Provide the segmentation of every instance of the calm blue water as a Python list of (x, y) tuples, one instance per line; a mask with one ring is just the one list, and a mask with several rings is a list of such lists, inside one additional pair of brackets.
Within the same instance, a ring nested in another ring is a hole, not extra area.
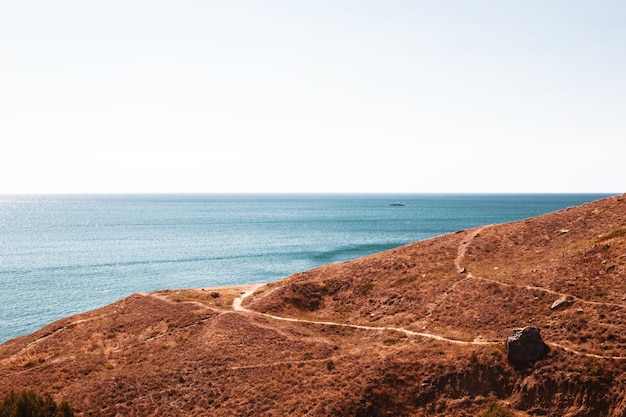
[[(343, 261), (445, 233), (480, 225), (513, 221), (598, 199), (608, 195), (590, 194), (560, 195), (150, 195), (126, 196), (0, 196), (0, 342), (31, 332), (56, 319), (105, 305), (136, 292), (161, 289), (269, 282), (325, 263)], [(405, 207), (389, 207), (390, 202), (404, 201)]]

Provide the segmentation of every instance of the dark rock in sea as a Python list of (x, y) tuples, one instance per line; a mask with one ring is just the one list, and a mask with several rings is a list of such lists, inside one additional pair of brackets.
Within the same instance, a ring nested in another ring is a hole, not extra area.
[(568, 307), (574, 303), (574, 299), (572, 296), (564, 295), (559, 298), (553, 302), (550, 308), (551, 310), (555, 310), (562, 309)]
[(542, 339), (540, 333), (540, 329), (536, 327), (527, 327), (515, 329), (508, 335), (506, 340), (508, 360), (511, 363), (517, 365), (525, 365), (543, 358), (548, 353), (549, 349)]

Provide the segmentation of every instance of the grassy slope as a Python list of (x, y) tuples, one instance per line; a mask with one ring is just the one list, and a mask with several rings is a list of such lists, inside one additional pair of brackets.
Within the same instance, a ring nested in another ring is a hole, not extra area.
[[(233, 312), (229, 307), (242, 288), (222, 289), (218, 298), (212, 291), (186, 290), (135, 295), (99, 310), (62, 320), (35, 333), (0, 345), (0, 395), (11, 388), (34, 387), (68, 401), (85, 415), (277, 415), (458, 415), (474, 415), (495, 399), (527, 412), (560, 415), (623, 415), (623, 360), (600, 359), (596, 356), (626, 356), (626, 335), (622, 321), (626, 306), (626, 197), (616, 197), (528, 220), (450, 234), (345, 263), (327, 265), (263, 287), (243, 302), (247, 308), (279, 316), (378, 327), (392, 326), (467, 341), (493, 341), (490, 345), (458, 345), (388, 330), (372, 330), (307, 323), (292, 323), (244, 312)], [(509, 329), (527, 325), (538, 325), (552, 350), (547, 358), (522, 371), (509, 366), (502, 343)], [(574, 303), (557, 311), (549, 308), (563, 293), (571, 296)]]

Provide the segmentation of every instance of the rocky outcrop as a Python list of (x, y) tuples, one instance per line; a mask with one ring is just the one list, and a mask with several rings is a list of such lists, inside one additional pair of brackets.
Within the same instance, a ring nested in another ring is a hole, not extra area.
[[(570, 375), (566, 376), (547, 372), (538, 372), (524, 379), (520, 385), (515, 388), (519, 392), (515, 407), (524, 410), (531, 415), (554, 415), (578, 417), (613, 416), (624, 416), (618, 408), (611, 412), (612, 404), (619, 403), (619, 394), (615, 393), (610, 384), (602, 378), (592, 377), (588, 375)], [(560, 410), (557, 415), (554, 410)]]
[(525, 365), (543, 358), (548, 352), (549, 348), (543, 341), (540, 334), (540, 329), (536, 327), (527, 327), (515, 329), (508, 335), (506, 340), (508, 360), (511, 363), (517, 365)]

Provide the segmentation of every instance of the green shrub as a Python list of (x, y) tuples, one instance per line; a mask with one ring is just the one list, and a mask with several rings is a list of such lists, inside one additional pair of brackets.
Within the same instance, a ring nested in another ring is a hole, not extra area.
[(491, 402), (488, 407), (488, 409), (478, 414), (477, 417), (514, 417), (514, 414), (500, 405), (499, 403), (495, 402)]
[(42, 396), (38, 395), (32, 390), (25, 390), (17, 394), (13, 391), (4, 398), (0, 403), (0, 417), (74, 417), (73, 411), (67, 402), (63, 402), (58, 405), (49, 394)]

